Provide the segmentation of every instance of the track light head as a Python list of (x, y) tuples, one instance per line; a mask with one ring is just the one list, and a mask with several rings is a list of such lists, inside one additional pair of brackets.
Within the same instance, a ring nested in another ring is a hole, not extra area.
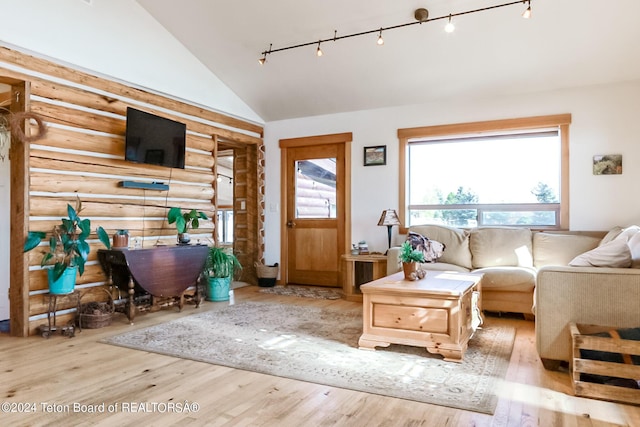
[(258, 61), (260, 65), (264, 65), (264, 64), (266, 61), (266, 53), (265, 56), (261, 57)]
[(523, 19), (527, 19), (531, 18), (532, 11), (531, 8), (530, 0), (524, 0), (523, 3), (525, 3), (526, 2), (528, 7), (525, 10), (522, 14)]
[(452, 15), (450, 14), (448, 19), (448, 23), (446, 24), (444, 28), (445, 32), (450, 33), (454, 32), (455, 28), (455, 26), (452, 22)]

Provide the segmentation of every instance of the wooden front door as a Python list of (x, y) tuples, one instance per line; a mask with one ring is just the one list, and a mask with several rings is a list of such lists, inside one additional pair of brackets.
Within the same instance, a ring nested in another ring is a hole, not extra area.
[(281, 141), (283, 178), (282, 252), (283, 260), (283, 280), (288, 284), (315, 285), (341, 287), (339, 279), (340, 256), (348, 250), (346, 237), (348, 211), (346, 204), (347, 175), (346, 170), (346, 150), (350, 141), (350, 134), (340, 134), (340, 138), (336, 135), (332, 135)]

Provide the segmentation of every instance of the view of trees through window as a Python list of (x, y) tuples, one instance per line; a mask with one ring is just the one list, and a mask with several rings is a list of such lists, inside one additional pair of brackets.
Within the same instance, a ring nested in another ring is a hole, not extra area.
[(559, 225), (559, 196), (561, 177), (561, 144), (557, 129), (517, 134), (489, 135), (431, 140), (410, 140), (408, 161), (409, 171), (409, 213), (410, 225), (423, 224), (441, 224), (459, 227), (471, 227), (479, 225), (500, 225), (553, 227)]

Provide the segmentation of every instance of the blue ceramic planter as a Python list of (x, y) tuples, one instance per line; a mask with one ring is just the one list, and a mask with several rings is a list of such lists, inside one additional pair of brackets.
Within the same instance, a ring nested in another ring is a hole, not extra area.
[(228, 301), (230, 297), (229, 295), (230, 285), (230, 277), (222, 278), (216, 278), (208, 277), (208, 285), (206, 301)]
[(76, 282), (77, 267), (67, 267), (60, 278), (53, 282), (53, 270), (52, 268), (48, 270), (48, 274), (49, 290), (50, 294), (59, 295), (68, 294), (74, 291)]

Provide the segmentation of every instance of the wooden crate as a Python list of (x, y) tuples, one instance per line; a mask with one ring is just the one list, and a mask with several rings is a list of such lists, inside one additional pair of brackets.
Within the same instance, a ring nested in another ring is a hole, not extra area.
[(575, 395), (584, 397), (635, 404), (640, 406), (640, 390), (626, 387), (589, 382), (581, 380), (581, 374), (587, 374), (605, 376), (627, 379), (640, 380), (640, 365), (636, 365), (586, 359), (581, 358), (580, 350), (592, 350), (626, 354), (634, 356), (640, 356), (640, 341), (595, 336), (589, 335), (602, 332), (609, 332), (618, 328), (611, 327), (570, 323), (570, 329), (572, 338), (573, 350), (572, 376)]

